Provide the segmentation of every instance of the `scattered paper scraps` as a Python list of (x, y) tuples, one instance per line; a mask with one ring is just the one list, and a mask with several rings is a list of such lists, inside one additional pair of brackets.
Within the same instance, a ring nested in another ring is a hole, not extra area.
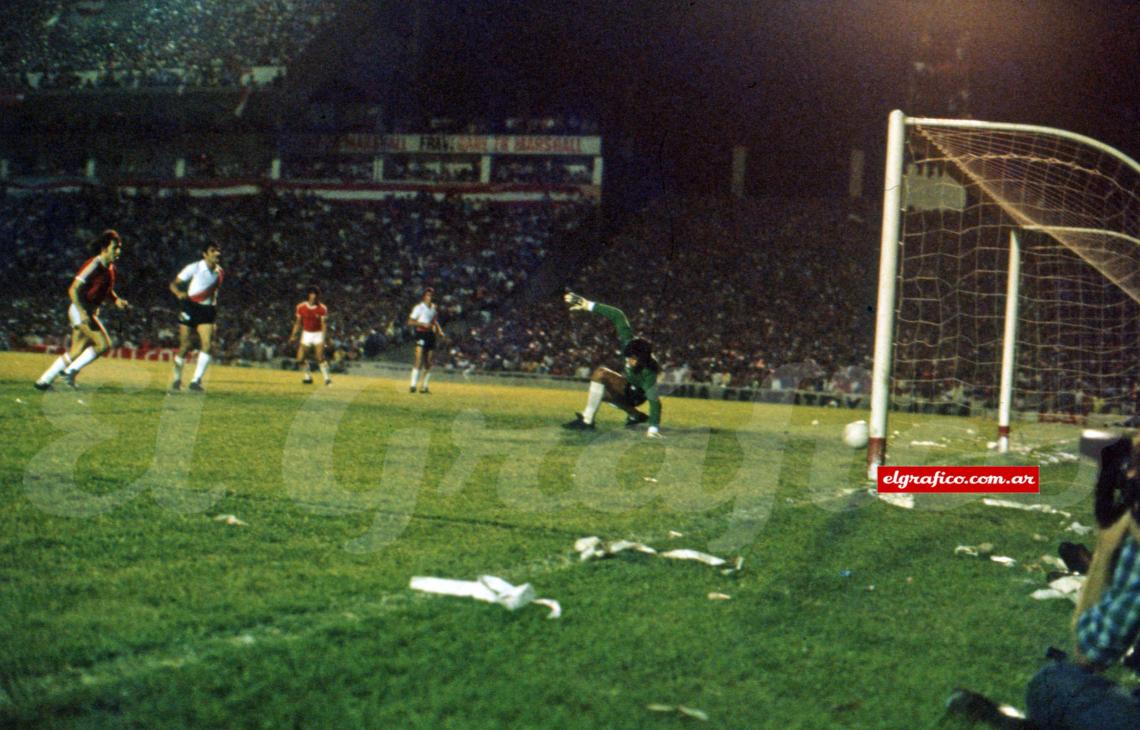
[(574, 549), (579, 555), (581, 561), (609, 558), (619, 553), (630, 550), (669, 559), (697, 561), (713, 567), (727, 566), (720, 571), (724, 576), (736, 573), (742, 569), (744, 560), (742, 556), (738, 556), (731, 562), (717, 556), (691, 549), (676, 549), (661, 553), (652, 547), (643, 543), (624, 540), (606, 542), (596, 535), (578, 539), (574, 545)]
[(1026, 511), (1040, 512), (1046, 514), (1056, 514), (1067, 518), (1071, 518), (1071, 514), (1046, 504), (1029, 504), (1007, 500), (991, 498), (983, 498), (982, 503), (988, 506), (1001, 507)]
[(720, 601), (724, 601), (731, 600), (731, 596), (727, 594), (718, 592), (710, 592), (707, 596), (709, 600)]
[(994, 545), (987, 542), (975, 546), (967, 545), (958, 545), (953, 552), (957, 555), (964, 555), (970, 557), (982, 557), (989, 556), (994, 551)]
[(738, 556), (733, 562), (730, 567), (720, 570), (721, 574), (726, 576), (738, 573), (742, 570), (744, 562), (743, 556)]
[(910, 494), (888, 493), (878, 493), (876, 492), (878, 499), (890, 505), (906, 509), (914, 509), (915, 504), (914, 495)]
[(688, 549), (677, 549), (660, 554), (660, 557), (664, 558), (682, 560), (692, 560), (716, 567), (724, 565), (728, 562), (723, 559), (709, 554), (694, 550)]
[(1083, 525), (1078, 522), (1074, 521), (1066, 528), (1066, 532), (1072, 532), (1078, 535), (1087, 535), (1093, 532), (1094, 528), (1089, 526)]
[(529, 582), (516, 586), (496, 576), (482, 575), (475, 581), (467, 581), (427, 576), (413, 576), (408, 584), (411, 589), (433, 594), (466, 597), (485, 602), (497, 604), (511, 611), (515, 611), (534, 602), (550, 609), (549, 619), (559, 618), (562, 612), (560, 604), (556, 600), (545, 598), (537, 598), (533, 587)]
[(579, 553), (580, 560), (585, 561), (595, 559), (606, 558), (631, 549), (641, 553), (652, 554), (658, 553), (655, 549), (639, 542), (625, 540), (606, 542), (595, 535), (578, 539), (574, 545), (574, 550)]
[(544, 606), (550, 609), (550, 614), (548, 615), (548, 619), (556, 619), (561, 617), (562, 611), (561, 606), (558, 601), (546, 598), (537, 598), (531, 603)]
[(248, 523), (231, 514), (218, 514), (213, 519), (217, 522), (232, 526), (248, 526)]
[(1017, 562), (1014, 558), (1006, 556), (997, 556), (991, 555), (990, 558), (991, 561), (1002, 565), (1006, 567), (1012, 567), (1016, 566)]
[(689, 717), (701, 721), (707, 722), (709, 719), (708, 715), (704, 711), (694, 708), (687, 707), (683, 705), (670, 705), (654, 703), (646, 706), (651, 712), (666, 713), (675, 713), (685, 717)]
[(1062, 559), (1058, 557), (1050, 555), (1041, 555), (1039, 559), (1040, 563), (1056, 570), (1068, 572), (1069, 569)]
[(1031, 594), (1031, 598), (1037, 600), (1068, 599), (1075, 604), (1078, 600), (1079, 592), (1085, 580), (1085, 576), (1073, 575), (1067, 575), (1050, 582), (1048, 589), (1038, 589)]

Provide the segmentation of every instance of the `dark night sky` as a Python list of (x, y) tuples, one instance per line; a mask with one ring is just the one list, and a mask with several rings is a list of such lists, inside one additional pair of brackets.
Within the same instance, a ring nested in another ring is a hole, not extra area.
[[(765, 0), (757, 3), (709, 0), (429, 0), (424, 47), (427, 69), (420, 86), (436, 109), (462, 109), (494, 117), (499, 109), (581, 111), (601, 122), (611, 183), (643, 187), (631, 193), (640, 198), (668, 190), (725, 190), (733, 144), (750, 147), (750, 189), (754, 192), (791, 187), (818, 193), (845, 191), (848, 153), (853, 145), (868, 150), (867, 189), (877, 187), (887, 112), (905, 107), (908, 65), (921, 30), (927, 26), (951, 39), (964, 29), (971, 34), (972, 113), (976, 118), (1057, 126), (1093, 136), (1139, 157), (1140, 2), (1061, 0)], [(620, 170), (625, 155), (641, 162)]]

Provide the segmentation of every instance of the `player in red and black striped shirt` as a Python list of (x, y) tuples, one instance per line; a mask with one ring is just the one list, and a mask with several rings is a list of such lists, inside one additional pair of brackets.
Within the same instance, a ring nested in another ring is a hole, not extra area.
[(84, 367), (111, 349), (111, 338), (98, 318), (99, 308), (108, 299), (120, 310), (129, 306), (128, 302), (117, 295), (114, 289), (116, 274), (114, 263), (122, 253), (122, 238), (115, 230), (106, 230), (91, 242), (92, 257), (81, 266), (68, 290), (70, 302), (68, 316), (71, 327), (71, 345), (69, 351), (60, 356), (35, 383), (36, 389), (47, 390), (62, 371), (69, 386), (75, 388), (75, 376)]

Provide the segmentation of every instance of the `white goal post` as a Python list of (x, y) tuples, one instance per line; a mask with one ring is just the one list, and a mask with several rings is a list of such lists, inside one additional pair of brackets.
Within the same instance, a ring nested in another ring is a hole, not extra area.
[(887, 456), (888, 415), (892, 409), (934, 413), (987, 414), (997, 421), (998, 448), (1008, 448), (1011, 420), (1018, 414), (1080, 422), (1093, 415), (1134, 416), (1140, 391), (1140, 163), (1096, 139), (1049, 127), (970, 120), (907, 117), (898, 109), (888, 117), (867, 475), (872, 478)]

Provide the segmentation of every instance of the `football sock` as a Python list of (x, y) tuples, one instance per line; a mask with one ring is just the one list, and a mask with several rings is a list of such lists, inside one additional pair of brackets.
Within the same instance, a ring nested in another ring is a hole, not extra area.
[(66, 369), (69, 372), (76, 373), (96, 359), (99, 356), (93, 346), (87, 346), (81, 353)]
[(330, 380), (329, 366), (327, 362), (320, 362), (319, 367), (320, 371), (325, 380), (326, 381)]
[(602, 383), (596, 382), (591, 382), (589, 387), (587, 404), (582, 414), (583, 421), (588, 424), (593, 423), (594, 417), (603, 399), (605, 392), (605, 387)]
[(426, 372), (425, 371), (422, 383), (422, 388), (426, 390), (429, 386), (428, 385), (430, 380), (431, 374), (430, 370)]
[(417, 385), (418, 380), (420, 371), (418, 368), (413, 368), (411, 375), (410, 387), (414, 389)]
[(198, 356), (196, 368), (193, 380), (195, 382), (200, 382), (211, 360), (211, 356), (201, 351)]
[(67, 366), (71, 364), (71, 360), (68, 354), (64, 353), (57, 358), (53, 363), (41, 376), (37, 382), (46, 383), (50, 384)]
[(180, 381), (182, 377), (182, 372), (185, 361), (182, 357), (175, 356), (173, 360), (174, 366), (173, 370), (174, 374), (174, 380)]

